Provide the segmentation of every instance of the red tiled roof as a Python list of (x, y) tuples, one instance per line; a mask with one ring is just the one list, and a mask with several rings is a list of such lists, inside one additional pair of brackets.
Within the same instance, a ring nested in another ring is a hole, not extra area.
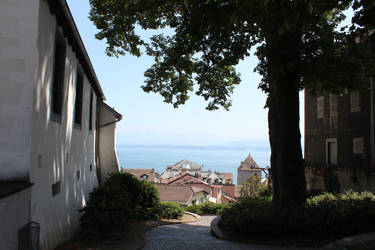
[(121, 171), (124, 173), (128, 173), (134, 175), (136, 178), (141, 179), (142, 179), (141, 177), (142, 175), (146, 175), (149, 177), (146, 180), (153, 182), (154, 182), (154, 178), (156, 177), (156, 173), (154, 169), (129, 169), (123, 168)]
[(194, 193), (198, 193), (204, 191), (202, 192), (210, 193), (208, 192), (203, 188), (198, 186), (190, 185), (191, 188)]
[(155, 185), (159, 192), (160, 200), (162, 201), (177, 202), (185, 204), (189, 203), (193, 195), (193, 191), (191, 187), (189, 186), (175, 185), (157, 184)]
[(177, 182), (177, 184), (182, 184), (186, 181), (192, 178), (196, 178), (192, 174), (188, 172), (184, 172), (184, 173), (179, 174), (171, 178), (170, 178), (163, 182), (163, 183), (172, 184), (175, 182)]

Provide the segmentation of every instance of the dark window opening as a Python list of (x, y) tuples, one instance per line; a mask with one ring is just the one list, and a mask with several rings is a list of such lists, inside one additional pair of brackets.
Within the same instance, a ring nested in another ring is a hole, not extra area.
[(90, 171), (90, 173), (93, 169), (92, 165), (91, 163), (89, 167)]
[(80, 180), (81, 174), (82, 173), (78, 170), (76, 174), (77, 176), (77, 180)]
[(92, 131), (92, 127), (93, 123), (92, 125), (93, 108), (93, 93), (91, 90), (90, 94), (89, 113), (89, 130)]
[(61, 117), (63, 108), (64, 88), (64, 78), (65, 68), (66, 48), (66, 44), (63, 36), (61, 32), (56, 27), (55, 42), (54, 63), (53, 67), (53, 71), (51, 91), (51, 119), (57, 122), (61, 122)]
[(52, 196), (54, 196), (60, 193), (61, 189), (61, 181), (59, 181), (55, 183), (52, 185)]
[(82, 121), (82, 110), (83, 90), (83, 74), (81, 70), (77, 69), (76, 89), (75, 93), (76, 95), (75, 99), (74, 118), (74, 127), (78, 129), (82, 128), (81, 127)]

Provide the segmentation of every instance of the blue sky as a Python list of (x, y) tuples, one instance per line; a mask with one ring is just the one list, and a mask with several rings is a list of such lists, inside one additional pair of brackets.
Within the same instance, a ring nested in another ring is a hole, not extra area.
[[(247, 58), (238, 65), (237, 69), (241, 74), (241, 84), (236, 87), (232, 96), (233, 104), (230, 111), (221, 110), (215, 111), (205, 111), (206, 104), (203, 98), (192, 95), (186, 104), (175, 110), (171, 104), (164, 103), (160, 94), (146, 93), (140, 88), (144, 80), (144, 72), (153, 62), (153, 58), (144, 55), (139, 58), (128, 55), (117, 58), (107, 57), (105, 53), (105, 41), (95, 40), (96, 28), (87, 17), (90, 9), (89, 0), (67, 0), (71, 11), (106, 97), (106, 102), (122, 114), (124, 118), (117, 126), (117, 144), (164, 144), (187, 145), (216, 145), (235, 141), (268, 140), (267, 109), (263, 109), (267, 95), (257, 88), (261, 76), (252, 72), (257, 63), (257, 58), (253, 56)], [(301, 118), (303, 118), (303, 99), (301, 99)], [(301, 132), (303, 136), (303, 119), (301, 119)]]

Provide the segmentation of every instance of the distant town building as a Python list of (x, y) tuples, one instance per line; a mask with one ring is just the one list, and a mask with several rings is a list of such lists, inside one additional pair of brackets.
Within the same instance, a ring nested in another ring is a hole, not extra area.
[(184, 172), (187, 172), (197, 177), (200, 177), (202, 172), (203, 166), (204, 165), (201, 166), (197, 164), (186, 159), (184, 159), (172, 165), (167, 166), (166, 170), (165, 171), (160, 177), (162, 179), (167, 179), (180, 174)]
[(246, 183), (247, 178), (252, 175), (256, 175), (260, 177), (261, 179), (261, 174), (263, 169), (258, 166), (258, 165), (251, 156), (250, 153), (247, 158), (243, 161), (241, 161), (241, 163), (237, 170), (237, 185), (242, 185), (245, 181)]
[(229, 185), (233, 184), (233, 173), (217, 172), (206, 171), (202, 171), (202, 180), (210, 184), (225, 184)]
[(131, 169), (123, 168), (120, 172), (132, 174), (134, 176), (138, 179), (141, 180), (145, 180), (149, 181), (153, 183), (156, 183), (158, 179), (158, 173), (154, 170), (156, 169)]
[(199, 204), (205, 202), (209, 197), (209, 193), (205, 189), (195, 186), (175, 185), (159, 184), (155, 184), (155, 185), (159, 192), (160, 199), (161, 201), (176, 202), (185, 205)]
[(172, 165), (167, 166), (165, 172), (161, 174), (160, 178), (162, 183), (169, 179), (186, 172), (189, 173), (195, 177), (200, 179), (208, 183), (213, 184), (229, 184), (227, 185), (233, 184), (233, 173), (229, 173), (219, 172), (207, 170), (207, 171), (203, 170), (203, 165), (199, 165), (189, 160), (185, 159)]

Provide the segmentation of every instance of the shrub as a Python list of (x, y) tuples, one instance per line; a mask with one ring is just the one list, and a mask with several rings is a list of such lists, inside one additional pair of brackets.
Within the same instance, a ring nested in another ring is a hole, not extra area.
[(266, 199), (246, 199), (240, 204), (236, 204), (232, 208), (225, 210), (219, 224), (225, 231), (239, 235), (251, 235), (255, 237), (279, 237), (286, 236), (290, 237), (323, 238), (332, 238), (375, 230), (375, 196), (369, 192), (359, 193), (350, 191), (342, 194), (336, 194), (326, 193), (309, 198), (304, 205), (294, 209), (282, 209), (274, 208), (271, 201)]
[(178, 204), (170, 202), (162, 202), (156, 206), (152, 209), (152, 214), (155, 219), (176, 219), (180, 218), (183, 214), (184, 213), (184, 209)]
[(241, 194), (241, 200), (251, 198), (251, 199), (256, 198), (261, 198), (272, 195), (272, 191), (270, 189), (267, 185), (261, 183), (261, 177), (257, 175), (250, 175), (244, 183), (242, 184), (241, 191), (240, 196)]
[(224, 211), (232, 206), (232, 204), (220, 204), (209, 202), (205, 202), (200, 204), (195, 205), (191, 205), (186, 208), (186, 212), (187, 211), (200, 215), (218, 215), (223, 213), (223, 211)]
[(151, 211), (155, 206), (159, 204), (159, 196), (156, 187), (152, 184), (146, 181), (140, 181), (130, 174), (122, 173), (111, 175), (100, 187), (95, 189), (90, 193), (88, 202), (85, 207), (81, 210), (82, 214), (80, 221), (83, 230), (102, 232), (107, 232), (115, 227), (124, 225), (129, 222), (139, 219), (146, 219), (151, 216)]

